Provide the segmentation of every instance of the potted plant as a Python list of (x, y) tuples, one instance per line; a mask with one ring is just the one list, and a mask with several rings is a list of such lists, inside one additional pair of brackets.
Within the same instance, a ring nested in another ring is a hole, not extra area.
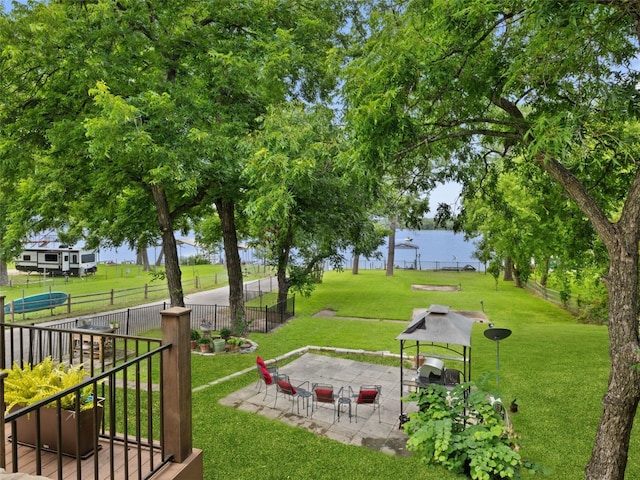
[(212, 339), (207, 337), (206, 337), (199, 339), (199, 343), (201, 351), (201, 352), (206, 353), (210, 352), (211, 351), (211, 347)]
[(116, 330), (120, 327), (120, 323), (117, 321), (113, 321), (109, 322), (110, 329)]
[(230, 329), (228, 328), (222, 328), (220, 331), (220, 337), (226, 341), (230, 338), (232, 333)]
[(226, 340), (226, 342), (229, 347), (230, 350), (235, 350), (242, 346), (245, 342), (245, 340), (239, 337), (232, 337)]
[(193, 350), (197, 349), (200, 338), (201, 340), (201, 335), (199, 331), (195, 329), (192, 329), (190, 335), (191, 345), (191, 349)]
[[(57, 402), (53, 401), (40, 410), (40, 429), (41, 443), (44, 448), (56, 451), (60, 450), (64, 454), (76, 456), (76, 442), (80, 445), (80, 456), (84, 456), (93, 451), (95, 437), (98, 433), (102, 419), (103, 400), (99, 399), (94, 403), (94, 385), (89, 385), (76, 392), (70, 393), (60, 399), (62, 438), (60, 448), (58, 448), (58, 415)], [(6, 408), (5, 414), (47, 399), (60, 392), (83, 382), (87, 374), (84, 370), (83, 365), (71, 366), (61, 363), (55, 364), (50, 356), (34, 366), (25, 361), (21, 367), (16, 363), (9, 369), (3, 370), (7, 375), (4, 381), (4, 396)], [(36, 415), (28, 414), (16, 419), (16, 434), (18, 442), (32, 446), (36, 445)], [(94, 406), (100, 409), (97, 415), (98, 423), (94, 424)], [(78, 394), (79, 411), (76, 410), (76, 398)], [(80, 437), (76, 437), (79, 430)]]

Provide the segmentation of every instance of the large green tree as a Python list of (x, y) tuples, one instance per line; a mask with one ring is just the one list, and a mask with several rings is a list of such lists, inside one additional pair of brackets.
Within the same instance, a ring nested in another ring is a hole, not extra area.
[(640, 1), (605, 0), (580, 0), (561, 2), (547, 0), (465, 1), (432, 0), (386, 2), (371, 16), (370, 39), (350, 67), (346, 87), (353, 136), (361, 140), (361, 152), (374, 162), (398, 161), (407, 155), (422, 155), (424, 160), (438, 158), (449, 163), (454, 175), (470, 166), (494, 167), (486, 150), (497, 148), (544, 170), (567, 194), (587, 218), (608, 252), (609, 268), (604, 278), (609, 294), (609, 329), (611, 370), (591, 459), (586, 468), (587, 479), (623, 479), (627, 461), (629, 441), (640, 395), (640, 341), (638, 335), (638, 242), (640, 238), (640, 154), (636, 60), (640, 43)]
[(567, 199), (563, 189), (536, 167), (521, 161), (507, 162), (509, 170), (499, 166), (504, 161), (495, 159), (495, 168), (489, 177), (478, 178), (473, 190), (467, 188), (463, 191), (464, 209), (455, 219), (467, 234), (483, 237), (483, 248), (492, 251), (491, 259), (514, 265), (515, 279), (518, 286), (524, 286), (531, 272), (531, 260), (541, 281), (545, 285), (552, 257), (556, 266), (556, 271), (579, 268), (592, 263), (594, 234), (583, 214)]
[[(34, 83), (26, 76), (18, 54), (13, 55), (11, 43), (15, 39), (28, 37), (31, 33), (29, 25), (16, 22), (5, 13), (0, 12), (0, 43), (2, 54), (0, 58), (0, 217), (2, 221), (0, 227), (0, 285), (8, 285), (7, 262), (12, 260), (20, 251), (26, 238), (30, 238), (34, 230), (51, 227), (62, 227), (51, 216), (40, 210), (40, 206), (29, 179), (33, 173), (36, 160), (34, 152), (46, 148), (46, 139), (36, 133), (39, 125), (43, 125), (50, 120), (41, 109), (27, 119), (22, 116), (34, 106)], [(51, 25), (43, 30), (54, 35), (57, 25), (52, 19)], [(38, 49), (36, 42), (23, 53), (28, 57), (33, 49)], [(37, 71), (32, 74), (32, 78), (42, 77), (47, 74), (42, 71)], [(46, 187), (51, 190), (55, 190), (56, 186), (52, 183)], [(25, 121), (17, 122), (22, 117)], [(31, 150), (28, 145), (35, 146)]]
[(172, 1), (111, 1), (79, 2), (62, 0), (17, 7), (10, 13), (15, 35), (8, 36), (2, 52), (3, 69), (27, 99), (15, 108), (9, 139), (22, 144), (22, 160), (32, 166), (31, 183), (25, 197), (64, 217), (66, 222), (116, 244), (125, 241), (137, 247), (161, 237), (172, 304), (184, 304), (174, 231), (188, 226), (191, 218), (203, 214), (202, 208), (216, 208), (223, 223), (229, 269), (230, 297), (236, 316), (242, 315), (242, 278), (234, 226), (234, 206), (243, 189), (240, 181), (241, 163), (236, 144), (256, 126), (255, 120), (269, 105), (300, 96), (315, 98), (332, 88), (334, 75), (329, 62), (343, 17), (341, 1), (280, 2)]
[(248, 186), (246, 210), (250, 219), (251, 237), (267, 248), (267, 262), (275, 267), (278, 281), (278, 302), (286, 301), (290, 286), (303, 293), (309, 292), (322, 269), (325, 261), (330, 261), (336, 269), (344, 265), (344, 256), (348, 248), (365, 255), (372, 254), (382, 241), (369, 214), (369, 210), (375, 199), (370, 188), (374, 184), (361, 167), (345, 154), (345, 140), (343, 130), (334, 123), (334, 115), (330, 108), (320, 106), (306, 107), (301, 104), (291, 104), (278, 108), (273, 108), (264, 116), (262, 129), (254, 135), (251, 147), (254, 152), (247, 164), (244, 172)]

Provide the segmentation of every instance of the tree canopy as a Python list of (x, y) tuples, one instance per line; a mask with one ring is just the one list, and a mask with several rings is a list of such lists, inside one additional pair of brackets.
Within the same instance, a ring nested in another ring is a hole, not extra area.
[(465, 2), (433, 1), (380, 2), (371, 17), (369, 39), (347, 70), (345, 89), (352, 137), (359, 139), (361, 157), (379, 164), (401, 164), (406, 157), (422, 158), (425, 170), (439, 165), (449, 177), (470, 184), (481, 170), (488, 172), (507, 161), (518, 159), (539, 167), (558, 184), (586, 217), (606, 248), (610, 267), (605, 277), (610, 299), (609, 325), (612, 371), (591, 460), (586, 469), (588, 479), (623, 479), (630, 434), (640, 394), (640, 378), (634, 366), (640, 361), (638, 331), (638, 241), (640, 237), (640, 175), (638, 169), (638, 73), (635, 67), (640, 42), (638, 1), (585, 1), (559, 2), (544, 0), (500, 1), (470, 0)]
[[(497, 227), (518, 239), (508, 252), (504, 242), (493, 247), (524, 262), (530, 256), (544, 256), (576, 232), (595, 232), (607, 255), (611, 373), (587, 479), (623, 479), (633, 421), (640, 398), (640, 342), (638, 335), (640, 210), (638, 54), (640, 49), (640, 0), (581, 0), (565, 2), (546, 0), (421, 0), (371, 1), (323, 0), (266, 2), (97, 0), (92, 2), (56, 1), (18, 5), (8, 14), (0, 14), (0, 212), (9, 220), (0, 227), (0, 255), (10, 255), (29, 231), (44, 227), (64, 229), (67, 237), (140, 247), (162, 239), (172, 304), (184, 304), (174, 230), (185, 229), (216, 211), (225, 245), (235, 317), (242, 313), (242, 276), (237, 248), (237, 209), (257, 236), (270, 243), (275, 265), (295, 248), (300, 263), (289, 264), (289, 273), (305, 272), (321, 258), (339, 258), (339, 249), (351, 246), (357, 255), (374, 246), (376, 235), (366, 213), (376, 195), (398, 190), (420, 212), (425, 204), (421, 195), (443, 179), (464, 183), (469, 228)], [(346, 127), (339, 130), (326, 110), (308, 106), (329, 101), (338, 72), (342, 71)], [(479, 184), (507, 215), (480, 223)], [(543, 218), (548, 240), (542, 242), (530, 223)], [(357, 41), (345, 57), (342, 48), (350, 25)], [(583, 251), (595, 242), (571, 242)], [(255, 150), (241, 148), (251, 136)], [(536, 180), (525, 187), (524, 178)]]
[[(80, 3), (65, 0), (16, 6), (3, 20), (8, 28), (4, 33), (1, 63), (5, 85), (0, 102), (4, 109), (0, 135), (4, 144), (17, 146), (3, 157), (29, 166), (29, 184), (21, 197), (39, 208), (38, 213), (71, 229), (117, 245), (122, 242), (143, 246), (161, 237), (172, 304), (183, 305), (183, 300), (174, 230), (184, 228), (206, 208), (233, 208), (235, 198), (241, 193), (240, 173), (242, 168), (236, 145), (257, 126), (256, 119), (269, 105), (293, 98), (324, 98), (334, 84), (335, 74), (330, 61), (337, 46), (344, 17), (341, 1), (284, 2), (148, 2), (100, 0)], [(232, 282), (241, 293), (241, 271)], [(233, 218), (233, 210), (223, 216)]]
[(253, 153), (247, 162), (244, 172), (248, 185), (246, 213), (250, 219), (251, 237), (267, 249), (267, 261), (277, 269), (279, 301), (286, 300), (289, 286), (305, 294), (311, 290), (326, 261), (331, 262), (335, 268), (341, 268), (348, 248), (355, 248), (358, 253), (372, 254), (382, 241), (370, 213), (375, 198), (371, 193), (371, 178), (348, 159), (343, 129), (335, 124), (334, 113), (327, 107), (306, 107), (301, 104), (290, 104), (277, 108), (271, 108), (263, 118), (263, 128), (253, 136), (251, 146)]

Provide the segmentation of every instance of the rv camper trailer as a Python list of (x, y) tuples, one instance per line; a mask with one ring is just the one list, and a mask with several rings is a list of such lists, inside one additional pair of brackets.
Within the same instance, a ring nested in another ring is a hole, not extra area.
[(15, 268), (20, 271), (29, 272), (36, 272), (51, 276), (72, 275), (79, 276), (97, 272), (97, 258), (96, 253), (72, 248), (61, 248), (32, 248), (23, 250), (15, 262)]

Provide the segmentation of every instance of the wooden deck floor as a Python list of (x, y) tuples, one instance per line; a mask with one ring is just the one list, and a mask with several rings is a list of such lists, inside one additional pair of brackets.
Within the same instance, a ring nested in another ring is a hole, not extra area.
[[(37, 450), (31, 446), (17, 445), (17, 452), (18, 458), (17, 463), (19, 473), (39, 474), (54, 480), (60, 479), (105, 480), (113, 479), (117, 480), (142, 479), (154, 468), (158, 468), (161, 463), (161, 455), (158, 448), (153, 449), (133, 443), (128, 443), (118, 440), (111, 441), (101, 438), (99, 442), (100, 446), (97, 454), (91, 453), (84, 458), (79, 460), (74, 457), (59, 454), (54, 452), (42, 451), (40, 457), (41, 471), (37, 470), (38, 455)], [(13, 472), (12, 454), (13, 444), (9, 439), (5, 444), (6, 472)]]

